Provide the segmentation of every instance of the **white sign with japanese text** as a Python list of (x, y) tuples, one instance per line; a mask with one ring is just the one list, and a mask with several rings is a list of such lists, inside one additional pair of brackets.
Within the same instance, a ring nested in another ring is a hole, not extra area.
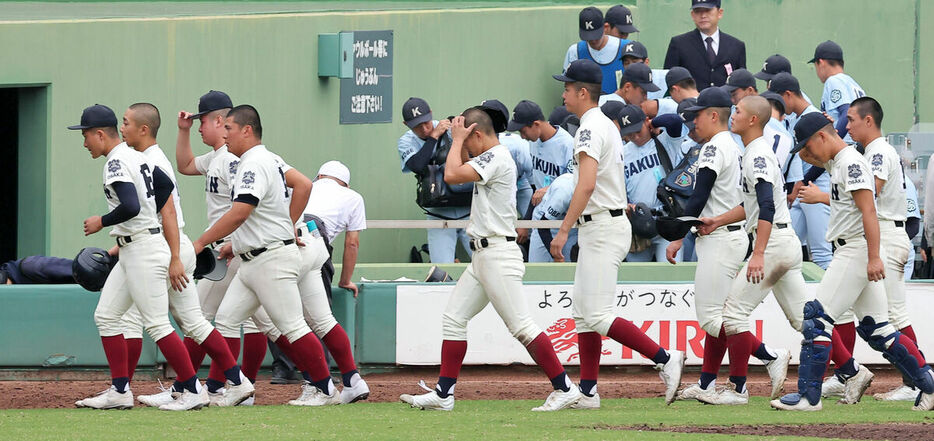
[[(665, 283), (661, 284), (619, 284), (613, 302), (618, 316), (632, 321), (663, 347), (687, 351), (687, 364), (701, 365), (704, 334), (697, 323), (694, 308), (694, 284)], [(396, 344), (396, 363), (406, 365), (440, 365), (441, 334), (441, 316), (454, 285), (399, 285), (397, 289)], [(534, 320), (550, 338), (561, 363), (571, 365), (579, 364), (577, 337), (571, 311), (573, 299), (572, 285), (526, 284), (519, 295), (523, 295)], [(464, 364), (534, 364), (524, 347), (512, 337), (494, 309), (489, 305), (468, 324), (468, 349)], [(797, 363), (801, 337), (788, 323), (775, 299), (770, 295), (751, 316), (753, 333), (770, 346), (792, 350), (792, 363)], [(934, 336), (934, 322), (925, 319), (925, 312), (934, 309), (934, 284), (907, 284), (906, 294), (915, 332), (925, 353), (934, 353)], [(652, 364), (649, 360), (604, 336), (602, 364), (609, 365)], [(881, 356), (858, 338), (855, 353), (857, 361), (866, 364), (887, 363)], [(815, 295), (817, 283), (807, 284), (810, 297)]]

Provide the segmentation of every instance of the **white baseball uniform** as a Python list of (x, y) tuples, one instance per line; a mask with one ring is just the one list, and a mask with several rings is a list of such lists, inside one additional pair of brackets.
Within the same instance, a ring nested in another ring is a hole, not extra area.
[(522, 280), (525, 270), (522, 253), (515, 240), (515, 228), (517, 217), (515, 209), (516, 181), (516, 167), (508, 149), (502, 145), (497, 145), (467, 162), (481, 178), (474, 183), (470, 222), (466, 230), (475, 248), (471, 262), (458, 281), (442, 316), (442, 333), (445, 340), (467, 341), (467, 323), (490, 303), (503, 320), (511, 334), (525, 346), (529, 345), (542, 331), (533, 321), (521, 292)]
[(241, 155), (234, 183), (234, 201), (255, 202), (256, 206), (241, 226), (235, 230), (231, 236), (234, 253), (244, 259), (217, 311), (216, 326), (222, 335), (239, 335), (240, 325), (262, 305), (274, 324), (289, 341), (293, 342), (311, 332), (302, 315), (302, 306), (298, 286), (301, 257), (298, 248), (294, 243), (294, 229), (289, 215), (288, 192), (282, 167), (276, 156), (269, 152), (264, 145), (256, 145)]
[(873, 176), (884, 181), (882, 189), (876, 196), (877, 215), (879, 220), (881, 237), (880, 245), (885, 251), (885, 266), (886, 276), (884, 283), (888, 300), (889, 320), (898, 330), (911, 325), (905, 298), (904, 271), (910, 255), (913, 251), (913, 247), (904, 227), (908, 212), (906, 192), (906, 180), (898, 153), (882, 136), (866, 145), (864, 157), (869, 161)]
[[(888, 309), (883, 282), (870, 282), (867, 275), (868, 257), (868, 245), (864, 235), (862, 214), (854, 202), (852, 192), (859, 190), (874, 191), (873, 175), (869, 163), (853, 146), (846, 146), (824, 168), (830, 172), (831, 182), (830, 207), (830, 219), (826, 240), (835, 244), (836, 248), (832, 260), (820, 282), (817, 292), (817, 298), (823, 306), (825, 312), (834, 322), (852, 307), (858, 319), (869, 316), (877, 323), (888, 322)], [(889, 335), (895, 331), (891, 323), (875, 330), (874, 335)], [(880, 257), (885, 261), (885, 249), (880, 246)], [(818, 340), (830, 340), (824, 336), (818, 336)]]
[(117, 182), (127, 182), (135, 185), (140, 207), (139, 213), (131, 219), (113, 226), (109, 235), (116, 237), (120, 248), (120, 258), (105, 282), (94, 316), (101, 336), (121, 335), (126, 328), (122, 317), (134, 303), (137, 307), (143, 324), (153, 340), (157, 341), (174, 332), (168, 317), (168, 305), (166, 287), (170, 254), (168, 246), (162, 234), (157, 214), (152, 176), (155, 167), (140, 153), (121, 142), (108, 153), (103, 171), (104, 191), (110, 210), (121, 204), (112, 185)]
[[(698, 321), (703, 331), (715, 336), (719, 335), (722, 324), (722, 310), (730, 290), (724, 288), (731, 284), (742, 266), (748, 247), (748, 238), (741, 221), (730, 225), (723, 226), (707, 235), (696, 237), (695, 248), (698, 259), (695, 278), (695, 305)], [(702, 148), (697, 162), (698, 170), (705, 168), (714, 171), (717, 175), (708, 199), (699, 217), (717, 217), (742, 203), (740, 188), (742, 152), (729, 131), (721, 131), (712, 137)]]
[(628, 253), (632, 236), (630, 223), (624, 212), (627, 205), (626, 189), (624, 179), (623, 142), (615, 125), (597, 106), (584, 113), (581, 118), (581, 124), (575, 135), (573, 182), (576, 188), (579, 178), (579, 162), (582, 152), (597, 161), (597, 176), (594, 190), (583, 211), (578, 234), (579, 254), (575, 274), (572, 314), (579, 332), (596, 332), (605, 336), (616, 317), (612, 308), (619, 266)]
[(760, 180), (771, 184), (775, 210), (771, 230), (765, 251), (763, 273), (763, 280), (758, 283), (747, 282), (746, 274), (748, 264), (743, 266), (731, 286), (723, 311), (723, 327), (728, 336), (750, 331), (749, 315), (761, 303), (771, 290), (793, 328), (801, 330), (804, 306), (807, 300), (804, 280), (801, 273), (802, 257), (798, 239), (791, 226), (791, 217), (785, 200), (784, 179), (779, 162), (766, 137), (759, 137), (748, 144), (742, 160), (742, 185), (743, 205), (746, 216), (746, 231), (756, 235), (760, 212), (755, 186)]

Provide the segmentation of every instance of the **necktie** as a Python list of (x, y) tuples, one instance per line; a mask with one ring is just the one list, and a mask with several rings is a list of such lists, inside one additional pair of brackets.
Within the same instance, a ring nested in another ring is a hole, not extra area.
[(715, 60), (716, 54), (712, 45), (713, 39), (709, 36), (705, 38), (706, 44), (707, 58), (710, 65), (713, 65)]

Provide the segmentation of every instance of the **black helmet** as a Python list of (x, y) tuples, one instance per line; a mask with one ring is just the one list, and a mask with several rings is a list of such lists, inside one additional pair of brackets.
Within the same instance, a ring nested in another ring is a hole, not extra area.
[(652, 214), (652, 209), (646, 204), (640, 201), (635, 207), (632, 212), (630, 221), (632, 226), (633, 233), (638, 237), (648, 239), (654, 238), (658, 234), (656, 226), (656, 221)]
[(73, 261), (72, 266), (72, 274), (76, 282), (89, 291), (95, 292), (101, 290), (111, 270), (116, 263), (116, 259), (109, 255), (107, 251), (100, 248), (92, 247), (82, 248)]
[(684, 238), (693, 226), (701, 225), (702, 222), (697, 218), (688, 216), (676, 217), (661, 216), (656, 219), (656, 226), (658, 234), (665, 239), (669, 241), (676, 241)]

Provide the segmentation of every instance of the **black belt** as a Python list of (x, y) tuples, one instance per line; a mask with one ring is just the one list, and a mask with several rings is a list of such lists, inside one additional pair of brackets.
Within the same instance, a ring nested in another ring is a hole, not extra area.
[(225, 242), (226, 241), (222, 239), (214, 242), (213, 243), (214, 246), (220, 246), (224, 244)]
[[(133, 241), (132, 236), (117, 236), (116, 238), (117, 246), (122, 247), (132, 242)], [(151, 235), (161, 234), (161, 228), (150, 228), (146, 231)]]
[(789, 224), (785, 223), (777, 223), (773, 224), (775, 228), (779, 229), (783, 229), (788, 228)]
[(898, 227), (903, 228), (905, 225), (905, 221), (894, 221), (895, 226)]
[[(480, 245), (479, 249), (485, 248), (489, 246), (489, 242), (487, 238), (482, 238), (478, 240), (470, 240), (469, 245), (471, 251), (477, 251), (476, 243), (479, 243)], [(508, 242), (512, 242), (516, 241), (516, 238), (507, 236), (505, 239)]]
[[(617, 217), (623, 215), (625, 211), (624, 209), (612, 209), (608, 211), (610, 212), (611, 217)], [(587, 214), (580, 217), (582, 218), (584, 223), (589, 222), (593, 219), (591, 214)]]
[[(837, 239), (832, 243), (839, 246), (843, 246), (846, 245), (847, 241), (843, 239)], [(865, 238), (865, 235), (861, 236)]]
[(729, 225), (725, 227), (728, 232), (733, 232), (741, 229), (742, 227), (738, 225)]
[[(239, 255), (243, 261), (248, 261), (253, 259), (260, 255), (268, 250), (267, 246), (248, 251), (244, 253), (239, 254)], [(283, 240), (282, 243), (285, 246), (290, 245), (295, 243), (295, 239)]]

